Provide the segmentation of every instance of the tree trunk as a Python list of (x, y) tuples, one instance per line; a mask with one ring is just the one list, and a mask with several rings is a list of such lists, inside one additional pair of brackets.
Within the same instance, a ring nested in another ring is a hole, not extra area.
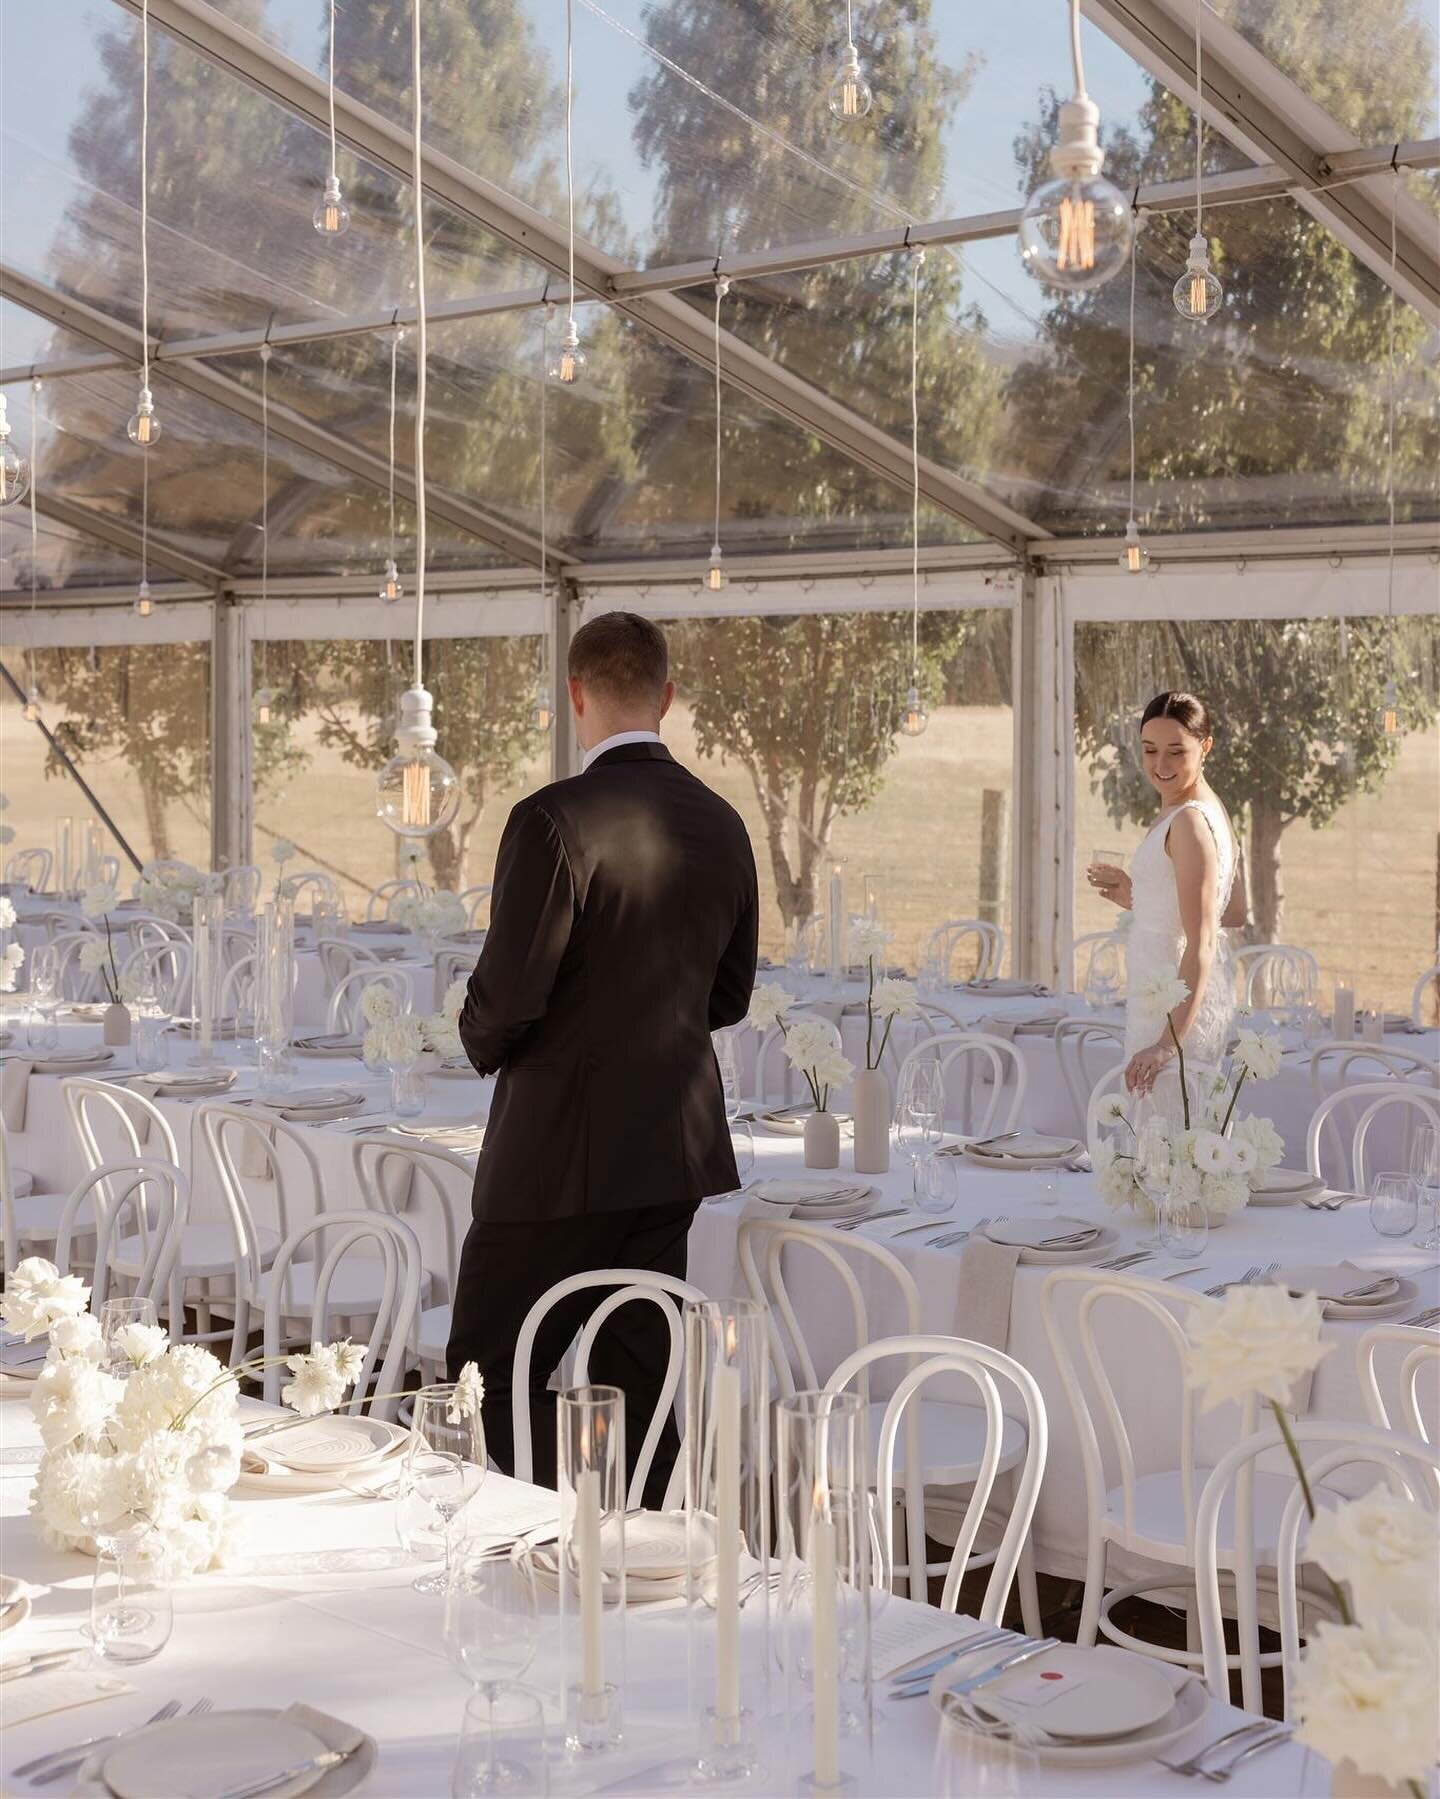
[(155, 780), (147, 779), (141, 770), (140, 779), (146, 824), (151, 846), (151, 860), (169, 859), (171, 852), (164, 798)]
[(1252, 915), (1250, 935), (1253, 942), (1280, 942), (1284, 901), (1281, 860), (1281, 835), (1290, 822), (1274, 802), (1256, 800), (1250, 806), (1250, 843), (1249, 866)]

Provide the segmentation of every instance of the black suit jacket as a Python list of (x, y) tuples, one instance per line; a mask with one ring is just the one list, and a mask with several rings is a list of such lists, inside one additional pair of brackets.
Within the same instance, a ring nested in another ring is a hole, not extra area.
[(747, 1012), (755, 971), (758, 923), (757, 876), (748, 836), (739, 815), (656, 743), (617, 745), (577, 777), (557, 782), (514, 805), (498, 849), (489, 929), (460, 1018), (460, 1038), (476, 1070), (499, 1075), (474, 1187), (474, 1216), (489, 1221), (544, 1219), (694, 1201), (738, 1184), (710, 1031), (739, 1022)]

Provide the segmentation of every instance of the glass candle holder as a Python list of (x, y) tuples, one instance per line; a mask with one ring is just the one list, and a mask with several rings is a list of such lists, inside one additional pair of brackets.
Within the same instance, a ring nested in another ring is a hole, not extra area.
[(624, 1617), (626, 1594), (625, 1542), (627, 1487), (623, 1394), (615, 1387), (589, 1386), (562, 1390), (557, 1402), (557, 1459), (560, 1526), (558, 1543), (560, 1632), (565, 1704), (565, 1741), (570, 1755), (587, 1756), (615, 1751), (623, 1741)]
[(218, 990), (223, 968), (223, 937), (225, 914), (223, 893), (216, 889), (195, 893), (192, 912), (193, 967), (192, 990), (192, 1010), (195, 1022), (194, 1049), (190, 1058), (192, 1066), (208, 1069), (219, 1066), (214, 1053), (215, 1027), (218, 1009)]
[(857, 1394), (804, 1392), (780, 1401), (776, 1407), (777, 1551), (780, 1563), (779, 1650), (784, 1672), (793, 1789), (808, 1796), (858, 1793), (867, 1783), (871, 1762), (873, 1719), (870, 1664), (870, 1590), (872, 1581), (867, 1478), (869, 1459), (866, 1408)]
[[(702, 1780), (726, 1781), (748, 1777), (759, 1767), (755, 1722), (768, 1714), (770, 1546), (766, 1308), (749, 1299), (728, 1298), (684, 1303), (686, 1389), (685, 1504), (691, 1707), (698, 1745), (696, 1768)], [(747, 1612), (747, 1630), (741, 1634), (741, 1607)]]
[(257, 918), (255, 993), (255, 1040), (260, 1093), (267, 1096), (282, 1093), (289, 1087), (294, 1073), (290, 1049), (293, 1026), (294, 926), (293, 901), (280, 895), (265, 904)]

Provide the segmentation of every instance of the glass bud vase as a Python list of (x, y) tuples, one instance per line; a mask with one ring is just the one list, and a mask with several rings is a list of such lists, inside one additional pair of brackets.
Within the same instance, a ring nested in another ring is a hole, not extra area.
[(414, 1117), (422, 1112), (426, 1103), (428, 1080), (416, 1059), (389, 1063), (391, 1107), (398, 1117)]

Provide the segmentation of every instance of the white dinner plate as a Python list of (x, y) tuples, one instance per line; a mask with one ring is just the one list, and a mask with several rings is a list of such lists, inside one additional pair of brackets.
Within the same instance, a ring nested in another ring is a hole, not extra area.
[(31, 1612), (31, 1599), (21, 1590), (26, 1583), (12, 1577), (0, 1575), (0, 1634), (14, 1629), (24, 1622)]
[[(1321, 1299), (1323, 1317), (1336, 1321), (1364, 1322), (1394, 1317), (1411, 1308), (1419, 1296), (1418, 1284), (1387, 1266), (1367, 1268), (1351, 1265), (1295, 1265), (1280, 1268), (1273, 1278), (1275, 1284), (1285, 1286), (1295, 1292), (1315, 1291)], [(1348, 1300), (1340, 1296), (1347, 1287), (1359, 1287), (1385, 1273), (1395, 1274), (1396, 1287), (1375, 1300)]]
[[(1025, 1217), (998, 1220), (984, 1228), (984, 1234), (994, 1242), (1019, 1248), (1021, 1264), (1045, 1265), (1096, 1260), (1108, 1253), (1118, 1241), (1117, 1232), (1106, 1226), (1095, 1226), (1086, 1221), (1062, 1215)], [(1061, 1236), (1082, 1227), (1097, 1233), (1071, 1246), (1043, 1247), (1044, 1239)]]
[(301, 1473), (349, 1473), (387, 1456), (409, 1434), (399, 1426), (382, 1419), (357, 1415), (331, 1414), (292, 1426), (260, 1440), (255, 1446), (264, 1460)]
[(1301, 1198), (1314, 1196), (1324, 1191), (1324, 1182), (1317, 1176), (1305, 1170), (1276, 1167), (1264, 1172), (1260, 1177), (1259, 1185), (1252, 1189), (1250, 1204), (1264, 1206), (1287, 1205), (1297, 1203)]
[(998, 1170), (1061, 1169), (1083, 1153), (1084, 1147), (1077, 1139), (1034, 1132), (1022, 1132), (1002, 1143), (962, 1145), (959, 1151), (962, 1157), (977, 1166)]
[(358, 1478), (363, 1484), (377, 1474), (396, 1474), (408, 1440), (408, 1433), (403, 1433), (387, 1452), (366, 1463), (338, 1471), (304, 1472), (287, 1468), (263, 1454), (271, 1440), (264, 1438), (242, 1450), (241, 1471), (235, 1486), (259, 1494), (270, 1494), (278, 1497), (343, 1491), (346, 1481)]
[(387, 920), (377, 919), (354, 922), (348, 928), (352, 934), (356, 933), (373, 935), (378, 934), (386, 934), (397, 935), (401, 934), (401, 927)]
[[(212, 1711), (134, 1730), (91, 1758), (81, 1770), (79, 1791), (114, 1794), (114, 1799), (213, 1799), (214, 1794), (250, 1784), (319, 1755), (330, 1746), (323, 1738), (283, 1711), (258, 1710)], [(267, 1799), (290, 1799), (301, 1793), (335, 1795), (350, 1791), (369, 1771), (363, 1749), (317, 1779), (313, 1772), (266, 1789)]]
[[(803, 1137), (807, 1118), (813, 1113), (813, 1106), (807, 1104), (802, 1107), (789, 1107), (755, 1113), (752, 1122), (768, 1134), (797, 1137)], [(830, 1114), (842, 1129), (853, 1126), (853, 1120), (850, 1115), (834, 1112)]]
[(90, 1051), (53, 1054), (36, 1059), (33, 1064), (33, 1073), (66, 1075), (84, 1072), (111, 1064), (114, 1060), (114, 1052), (110, 1049), (96, 1049)]
[(156, 1097), (164, 1097), (171, 1093), (180, 1096), (203, 1096), (227, 1091), (236, 1084), (237, 1071), (233, 1069), (219, 1069), (210, 1071), (160, 1070), (143, 1076), (143, 1081), (153, 1089)]
[(445, 1061), (427, 1071), (434, 1077), (444, 1079), (477, 1079), (482, 1078), (468, 1061)]
[(300, 1122), (321, 1122), (342, 1116), (361, 1107), (364, 1103), (364, 1096), (356, 1090), (338, 1087), (302, 1089), (277, 1097), (272, 1106), (283, 1119)]
[(839, 1203), (851, 1203), (874, 1197), (875, 1189), (866, 1183), (819, 1179), (789, 1179), (773, 1178), (756, 1181), (749, 1190), (756, 1196), (775, 1204), (783, 1204), (806, 1210), (814, 1206), (826, 1206)]

